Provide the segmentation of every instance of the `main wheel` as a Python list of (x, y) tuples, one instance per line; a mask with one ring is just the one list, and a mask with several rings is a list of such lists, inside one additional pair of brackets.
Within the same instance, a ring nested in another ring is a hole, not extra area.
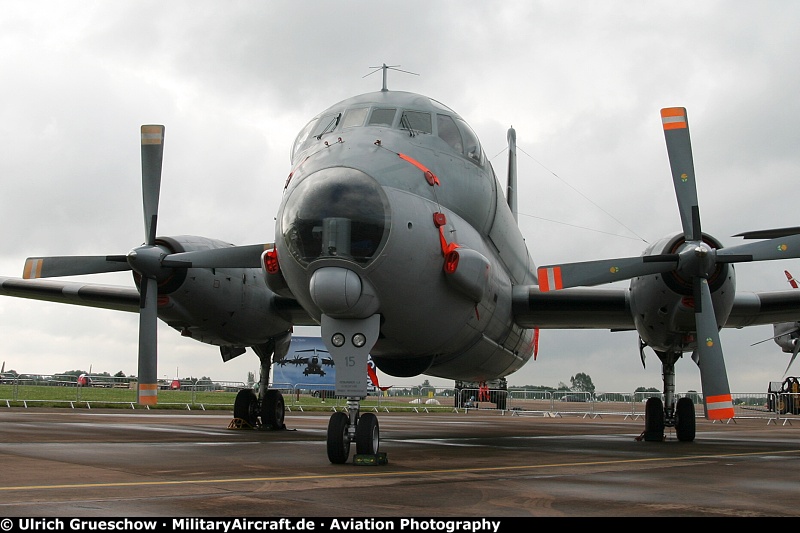
[(285, 409), (284, 399), (280, 390), (274, 389), (270, 389), (266, 391), (261, 411), (261, 419), (264, 426), (273, 429), (284, 429)]
[(356, 449), (358, 454), (366, 454), (373, 455), (378, 452), (379, 444), (379, 426), (377, 416), (372, 413), (364, 413), (359, 419), (356, 428), (355, 441), (356, 439)]
[(258, 410), (258, 399), (253, 389), (242, 389), (237, 394), (234, 404), (234, 418), (242, 419), (252, 426), (257, 426)]
[(664, 430), (665, 426), (664, 417), (663, 404), (661, 399), (656, 397), (652, 397), (647, 400), (645, 407), (645, 424), (644, 441), (659, 442), (664, 440)]
[(336, 412), (330, 418), (327, 431), (327, 452), (330, 462), (336, 464), (344, 464), (348, 460), (350, 445), (350, 438), (348, 434), (349, 418), (347, 414), (342, 412)]
[(696, 429), (696, 424), (694, 404), (691, 398), (685, 397), (678, 399), (676, 406), (676, 420), (675, 427), (678, 440), (684, 442), (691, 442), (695, 439)]

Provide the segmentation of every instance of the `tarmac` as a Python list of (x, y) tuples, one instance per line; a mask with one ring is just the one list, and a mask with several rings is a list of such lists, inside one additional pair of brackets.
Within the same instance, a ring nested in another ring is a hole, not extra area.
[(389, 461), (383, 465), (330, 464), (326, 454), (326, 430), (330, 412), (287, 413), (285, 430), (228, 429), (232, 416), (226, 411), (18, 408), (0, 408), (0, 517), (438, 517), (783, 517), (800, 516), (800, 425), (770, 423), (763, 419), (738, 419), (714, 423), (698, 418), (695, 442), (680, 442), (669, 429), (664, 443), (638, 440), (644, 425), (642, 418), (513, 416), (509, 411), (379, 413), (382, 451)]

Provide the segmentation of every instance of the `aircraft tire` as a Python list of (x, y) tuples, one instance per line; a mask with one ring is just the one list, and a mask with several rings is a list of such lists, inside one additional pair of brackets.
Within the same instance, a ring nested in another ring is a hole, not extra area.
[(690, 442), (694, 441), (696, 432), (696, 424), (694, 404), (691, 398), (684, 397), (677, 400), (676, 408), (676, 422), (675, 427), (678, 440), (684, 442)]
[(660, 442), (664, 440), (664, 430), (665, 426), (664, 417), (663, 404), (661, 399), (656, 397), (650, 397), (645, 404), (645, 425), (644, 440), (650, 442)]
[(234, 404), (234, 417), (243, 420), (252, 426), (256, 426), (257, 424), (258, 399), (253, 389), (242, 389), (237, 394)]
[(331, 417), (329, 421), (327, 433), (327, 453), (330, 462), (334, 464), (343, 464), (347, 462), (349, 455), (350, 443), (350, 439), (348, 434), (349, 418), (347, 414), (343, 412), (335, 412)]
[(355, 439), (356, 441), (356, 449), (358, 454), (366, 454), (373, 455), (378, 452), (379, 444), (379, 426), (377, 416), (373, 413), (364, 413), (359, 419), (356, 429)]
[(281, 391), (276, 389), (270, 389), (266, 391), (261, 410), (261, 417), (263, 426), (273, 429), (285, 429), (285, 404)]

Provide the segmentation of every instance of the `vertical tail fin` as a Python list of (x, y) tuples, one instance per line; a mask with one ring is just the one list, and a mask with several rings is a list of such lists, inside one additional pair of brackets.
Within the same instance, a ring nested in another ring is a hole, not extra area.
[(507, 134), (508, 144), (508, 166), (507, 189), (506, 198), (515, 220), (518, 220), (517, 191), (517, 171), (516, 148), (516, 134), (514, 128), (510, 127)]

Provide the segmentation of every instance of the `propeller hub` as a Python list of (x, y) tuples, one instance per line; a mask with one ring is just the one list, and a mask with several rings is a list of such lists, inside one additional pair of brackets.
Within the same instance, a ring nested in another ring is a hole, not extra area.
[(708, 279), (715, 271), (717, 267), (716, 256), (716, 250), (703, 242), (692, 244), (679, 253), (679, 271), (690, 278), (695, 277), (699, 277)]
[(135, 272), (146, 278), (156, 279), (160, 281), (168, 278), (172, 270), (162, 266), (162, 261), (167, 255), (162, 249), (156, 246), (150, 246), (144, 245), (131, 250), (126, 257), (128, 263)]

